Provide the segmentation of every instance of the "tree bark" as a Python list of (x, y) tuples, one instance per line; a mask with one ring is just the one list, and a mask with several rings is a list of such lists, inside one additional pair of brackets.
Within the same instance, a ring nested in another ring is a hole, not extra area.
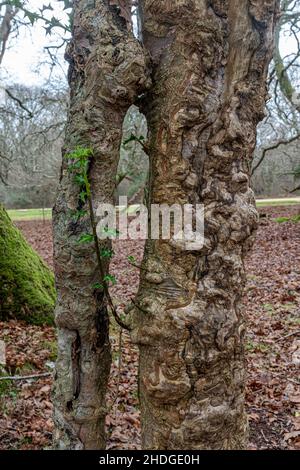
[[(104, 421), (105, 417), (105, 395), (111, 360), (109, 337), (109, 321), (106, 302), (103, 293), (93, 290), (93, 284), (100, 281), (94, 246), (77, 243), (82, 233), (91, 232), (89, 214), (78, 221), (74, 221), (74, 211), (88, 208), (80, 201), (79, 190), (68, 170), (68, 160), (63, 158), (60, 186), (54, 211), (54, 235), (55, 267), (58, 296), (56, 311), (56, 322), (58, 329), (58, 358), (56, 368), (55, 397), (55, 425), (54, 446), (60, 449), (100, 449), (105, 447)], [(122, 134), (122, 123), (128, 108), (149, 83), (144, 51), (128, 30), (126, 22), (117, 7), (104, 0), (76, 0), (74, 6), (73, 38), (66, 55), (70, 63), (69, 76), (71, 100), (63, 154), (73, 151), (76, 146), (92, 147), (93, 155), (90, 165), (90, 178), (94, 209), (101, 203), (112, 203)]]
[(132, 336), (140, 350), (140, 389), (142, 420), (142, 441), (144, 449), (244, 449), (247, 444), (247, 420), (244, 407), (245, 372), (244, 359), (245, 320), (240, 302), (245, 281), (244, 257), (253, 243), (257, 220), (254, 197), (250, 184), (251, 161), (256, 142), (256, 126), (264, 115), (267, 69), (272, 55), (274, 27), (278, 11), (278, 0), (179, 0), (173, 1), (141, 0), (144, 45), (152, 54), (154, 84), (143, 103), (150, 131), (150, 159), (151, 165), (150, 204), (205, 204), (205, 247), (198, 251), (185, 251), (173, 241), (147, 241), (140, 287), (132, 314), (134, 330)]

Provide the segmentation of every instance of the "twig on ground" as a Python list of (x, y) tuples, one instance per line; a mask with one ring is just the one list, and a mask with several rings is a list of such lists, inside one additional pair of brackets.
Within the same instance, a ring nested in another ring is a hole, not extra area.
[(300, 330), (296, 330), (298, 331), (295, 331), (284, 336), (279, 339), (278, 341), (282, 341), (292, 336), (294, 336), (300, 334)]
[(6, 376), (0, 377), (0, 381), (8, 380), (19, 381), (33, 379), (37, 379), (45, 377), (48, 377), (53, 375), (53, 373), (45, 373), (41, 374), (24, 376)]

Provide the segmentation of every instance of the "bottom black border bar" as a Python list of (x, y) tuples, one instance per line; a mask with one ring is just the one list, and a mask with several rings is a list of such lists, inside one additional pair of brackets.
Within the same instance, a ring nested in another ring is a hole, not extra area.
[(69, 466), (73, 468), (90, 469), (112, 468), (131, 469), (153, 466), (193, 466), (202, 468), (206, 470), (213, 465), (220, 465), (222, 469), (228, 465), (231, 469), (236, 468), (241, 469), (241, 465), (259, 465), (276, 467), (299, 466), (300, 460), (300, 454), (296, 451), (181, 451), (0, 451), (0, 468), (7, 468), (7, 465), (17, 465), (19, 469), (24, 469), (40, 468), (57, 464)]

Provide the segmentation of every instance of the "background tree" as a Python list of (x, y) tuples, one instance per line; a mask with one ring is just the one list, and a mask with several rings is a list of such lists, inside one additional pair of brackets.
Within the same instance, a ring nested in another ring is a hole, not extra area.
[[(27, 243), (21, 234), (12, 223), (1, 203), (0, 210), (0, 264), (1, 298), (0, 315), (1, 319), (7, 319), (15, 317), (34, 323), (52, 323), (55, 299), (54, 278), (49, 269)], [(0, 182), (7, 184), (9, 177), (10, 166), (16, 158), (19, 162), (19, 168), (25, 169), (33, 159), (32, 156), (34, 152), (41, 151), (42, 147), (38, 148), (41, 142), (37, 134), (33, 140), (32, 132), (38, 133), (45, 122), (47, 113), (45, 103), (51, 101), (51, 96), (40, 96), (38, 101), (36, 91), (25, 87), (6, 88), (1, 82), (1, 114), (2, 118), (0, 126)], [(42, 19), (47, 25), (48, 31), (51, 32), (53, 27), (64, 27), (54, 17), (50, 20), (43, 17), (43, 13), (51, 7), (44, 7), (38, 12), (31, 12), (26, 8), (27, 2), (15, 0), (0, 2), (0, 73), (2, 69), (3, 59), (11, 38), (18, 33), (19, 28), (33, 23)], [(51, 131), (59, 127), (52, 119)], [(44, 127), (43, 137), (50, 136), (50, 130), (46, 131)], [(6, 100), (7, 95), (10, 99), (8, 107)], [(35, 115), (35, 124), (31, 121)], [(28, 151), (28, 142), (32, 148)]]
[(129, 203), (139, 203), (143, 202), (145, 188), (148, 178), (149, 163), (148, 158), (139, 142), (135, 139), (134, 139), (127, 143), (131, 136), (139, 137), (143, 136), (146, 140), (147, 134), (147, 123), (145, 118), (139, 111), (138, 107), (132, 105), (125, 117), (123, 127), (123, 136), (122, 140), (125, 144), (121, 145), (120, 152), (120, 159), (117, 174), (117, 197), (124, 195), (129, 197)]
[(17, 85), (7, 88), (7, 97), (4, 104), (0, 105), (0, 153), (2, 157), (0, 171), (0, 177), (3, 184), (0, 188), (0, 198), (7, 208), (52, 207), (57, 186), (59, 171), (61, 164), (61, 149), (64, 133), (68, 95), (66, 88), (63, 84), (51, 81), (43, 87), (28, 87), (21, 85)]
[[(300, 103), (298, 85), (299, 81), (300, 51), (300, 13), (299, 2), (291, 0), (281, 0), (281, 14), (275, 32), (275, 45), (273, 59), (270, 67), (268, 84), (269, 88), (269, 101), (267, 105), (267, 115), (259, 130), (257, 146), (252, 172), (252, 180), (256, 193), (261, 195), (278, 196), (283, 195), (293, 189), (293, 171), (299, 164), (300, 120)], [(285, 56), (282, 51), (282, 45), (288, 41), (293, 51)]]

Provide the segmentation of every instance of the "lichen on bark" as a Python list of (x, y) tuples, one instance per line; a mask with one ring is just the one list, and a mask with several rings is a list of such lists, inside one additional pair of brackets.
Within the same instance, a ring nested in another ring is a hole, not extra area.
[(0, 204), (0, 320), (19, 319), (31, 324), (40, 325), (46, 324), (53, 325), (54, 321), (54, 310), (56, 295), (54, 284), (54, 277), (49, 268), (27, 242), (17, 227), (13, 224), (3, 206)]

